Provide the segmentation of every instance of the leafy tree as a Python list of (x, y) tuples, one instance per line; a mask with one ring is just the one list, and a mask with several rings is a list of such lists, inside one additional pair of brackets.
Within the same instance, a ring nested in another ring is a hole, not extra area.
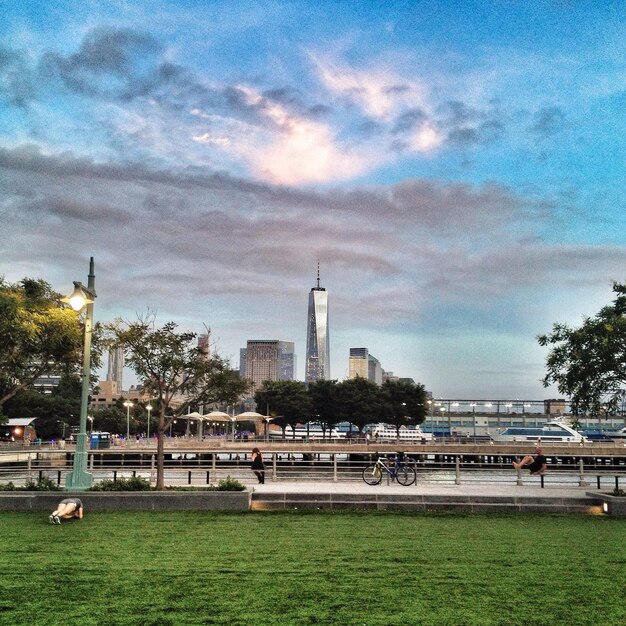
[[(83, 340), (83, 333), (77, 313), (59, 303), (60, 295), (54, 292), (46, 281), (26, 278), (16, 284), (10, 284), (0, 277), (0, 413), (5, 402), (20, 392), (33, 386), (35, 380), (45, 375), (74, 373), (80, 368)], [(97, 357), (94, 361), (94, 368), (98, 365)]]
[(384, 422), (395, 426), (398, 438), (401, 426), (420, 424), (424, 421), (426, 413), (425, 405), (426, 393), (423, 385), (404, 381), (394, 381), (388, 380), (383, 383), (381, 390), (382, 413), (384, 417)]
[(340, 395), (341, 388), (336, 380), (328, 380), (320, 379), (309, 384), (309, 392), (312, 402), (312, 413), (321, 423), (324, 436), (326, 429), (332, 430), (332, 428), (342, 420), (341, 410)]
[(554, 324), (552, 332), (537, 338), (540, 345), (551, 347), (546, 359), (547, 373), (543, 380), (544, 387), (555, 383), (560, 393), (570, 396), (573, 414), (588, 414), (601, 415), (616, 411), (626, 392), (626, 284), (614, 283), (613, 288), (616, 296), (612, 304), (603, 307), (595, 317), (586, 318), (580, 328), (572, 328), (564, 324)]
[(78, 425), (80, 410), (80, 401), (81, 385), (78, 376), (71, 376), (70, 380), (63, 376), (60, 383), (49, 395), (30, 389), (24, 389), (5, 402), (5, 414), (10, 418), (21, 417), (38, 417), (34, 425), (38, 436), (42, 439), (60, 438), (69, 436), (71, 427)]
[(108, 326), (112, 345), (123, 346), (126, 357), (126, 365), (133, 369), (140, 379), (145, 393), (156, 401), (154, 416), (158, 421), (157, 432), (157, 489), (164, 489), (164, 435), (174, 419), (184, 413), (188, 405), (209, 405), (222, 402), (232, 404), (249, 388), (249, 382), (240, 378), (238, 373), (229, 368), (228, 363), (216, 354), (208, 355), (194, 343), (197, 334), (189, 332), (178, 332), (175, 322), (169, 322), (158, 328), (151, 317), (121, 327), (118, 323)]
[(361, 433), (367, 424), (379, 421), (382, 410), (380, 387), (373, 382), (361, 377), (345, 380), (338, 384), (339, 390), (339, 400), (340, 412), (342, 419), (355, 425)]
[(311, 398), (304, 383), (299, 381), (272, 381), (268, 380), (256, 391), (254, 397), (257, 407), (269, 408), (270, 414), (276, 416), (273, 422), (282, 428), (284, 439), (286, 426), (290, 425), (294, 431), (298, 423), (304, 423), (310, 420), (312, 409)]

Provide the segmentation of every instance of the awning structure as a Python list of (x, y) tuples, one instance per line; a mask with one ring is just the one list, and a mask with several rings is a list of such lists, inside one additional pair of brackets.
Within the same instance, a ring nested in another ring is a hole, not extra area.
[(244, 412), (233, 417), (237, 421), (256, 421), (271, 420), (272, 418), (268, 416), (265, 416), (256, 412), (250, 411)]

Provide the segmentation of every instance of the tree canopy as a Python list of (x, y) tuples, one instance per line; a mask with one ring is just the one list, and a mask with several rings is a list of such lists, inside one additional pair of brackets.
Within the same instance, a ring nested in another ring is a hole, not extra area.
[[(40, 377), (53, 374), (66, 375), (77, 372), (80, 367), (83, 341), (83, 333), (78, 314), (59, 302), (60, 295), (52, 290), (49, 284), (42, 280), (26, 278), (16, 284), (10, 284), (0, 277), (0, 413), (5, 402), (21, 391), (32, 387), (34, 382)], [(99, 363), (96, 357), (94, 367)]]
[(260, 410), (268, 411), (277, 418), (273, 421), (284, 429), (288, 424), (295, 429), (296, 424), (317, 421), (321, 423), (324, 430), (330, 429), (338, 423), (343, 421), (354, 424), (361, 432), (368, 423), (385, 422), (396, 426), (397, 430), (404, 425), (412, 425), (421, 423), (426, 415), (424, 386), (406, 381), (387, 381), (381, 386), (361, 377), (340, 382), (333, 380), (320, 380), (309, 384), (308, 390), (304, 383), (293, 381), (265, 381), (255, 394), (255, 401)]
[(107, 327), (110, 345), (124, 347), (127, 365), (138, 375), (146, 395), (155, 401), (157, 424), (157, 489), (164, 489), (164, 446), (163, 437), (172, 420), (186, 411), (189, 405), (209, 405), (217, 403), (234, 404), (249, 387), (249, 383), (230, 368), (227, 362), (215, 353), (208, 355), (194, 341), (198, 335), (191, 332), (179, 332), (176, 324), (172, 321), (158, 327), (152, 317), (121, 325), (117, 322)]
[(399, 437), (399, 430), (402, 426), (419, 424), (424, 420), (426, 413), (425, 401), (426, 397), (424, 386), (406, 381), (397, 381), (387, 380), (382, 384), (381, 391), (382, 410), (385, 417), (385, 422), (394, 425)]
[(612, 304), (605, 306), (595, 316), (586, 318), (580, 327), (572, 328), (564, 324), (554, 324), (552, 332), (537, 338), (540, 345), (551, 347), (546, 359), (547, 373), (543, 380), (544, 387), (555, 383), (560, 393), (570, 396), (572, 412), (577, 415), (581, 414), (604, 415), (624, 408), (624, 398), (626, 394), (626, 285), (614, 282), (613, 289), (616, 296)]
[(269, 414), (274, 416), (274, 423), (280, 426), (284, 430), (288, 424), (295, 430), (296, 424), (310, 420), (312, 408), (311, 398), (307, 391), (305, 383), (298, 381), (271, 381), (267, 380), (255, 393), (254, 398), (258, 407), (265, 411), (269, 410)]

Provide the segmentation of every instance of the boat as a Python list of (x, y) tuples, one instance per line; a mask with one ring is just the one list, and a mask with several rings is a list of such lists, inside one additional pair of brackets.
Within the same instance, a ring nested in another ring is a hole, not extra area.
[(378, 423), (371, 432), (371, 437), (376, 441), (388, 441), (388, 440), (404, 442), (415, 442), (419, 443), (433, 440), (433, 434), (429, 432), (424, 432), (419, 426), (411, 427), (401, 426), (398, 432), (395, 426), (390, 425), (383, 423)]
[(572, 425), (563, 420), (553, 420), (546, 422), (543, 426), (531, 427), (523, 427), (513, 426), (505, 428), (493, 437), (494, 441), (499, 442), (505, 442), (509, 441), (516, 442), (530, 441), (546, 443), (562, 442), (565, 443), (580, 443), (589, 441), (589, 439), (574, 429)]
[(605, 432), (606, 437), (615, 442), (622, 443), (626, 444), (626, 427), (614, 432)]

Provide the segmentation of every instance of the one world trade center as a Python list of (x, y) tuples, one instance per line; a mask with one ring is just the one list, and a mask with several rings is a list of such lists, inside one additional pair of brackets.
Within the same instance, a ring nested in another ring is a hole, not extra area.
[(322, 379), (330, 380), (328, 306), (328, 293), (325, 288), (320, 287), (319, 266), (318, 262), (317, 286), (312, 288), (309, 295), (307, 327), (307, 338), (305, 372), (305, 382), (311, 382)]

